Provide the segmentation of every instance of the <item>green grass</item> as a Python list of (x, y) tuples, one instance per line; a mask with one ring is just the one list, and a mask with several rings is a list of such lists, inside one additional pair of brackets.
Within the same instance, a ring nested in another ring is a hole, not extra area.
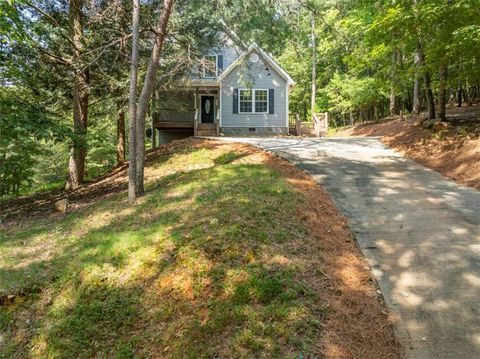
[(281, 358), (307, 356), (313, 342), (318, 339), (321, 318), (318, 314), (319, 299), (302, 277), (302, 262), (298, 247), (292, 241), (307, 235), (296, 214), (304, 201), (277, 172), (257, 163), (252, 163), (240, 152), (216, 148), (204, 149), (188, 148), (169, 156), (161, 156), (147, 170), (147, 193), (134, 208), (126, 204), (124, 192), (58, 219), (38, 220), (0, 230), (0, 294), (4, 301), (0, 308), (0, 358), (44, 357), (53, 358), (135, 358), (163, 356), (169, 358), (227, 357)]
[(0, 197), (0, 200), (3, 201), (14, 199), (20, 196), (25, 196), (39, 194), (47, 192), (53, 192), (62, 190), (65, 186), (65, 181), (56, 181), (47, 183), (40, 184), (35, 184), (30, 187), (26, 188), (22, 188), (18, 194), (11, 194), (5, 195)]

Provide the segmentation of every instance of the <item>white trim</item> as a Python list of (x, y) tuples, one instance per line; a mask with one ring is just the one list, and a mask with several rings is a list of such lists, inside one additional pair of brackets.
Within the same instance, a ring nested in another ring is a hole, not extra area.
[(219, 77), (219, 80), (223, 80), (232, 70), (242, 63), (245, 58), (251, 51), (256, 50), (262, 57), (265, 61), (269, 63), (280, 76), (286, 80), (287, 85), (291, 86), (295, 84), (295, 82), (281, 67), (274, 59), (260, 48), (256, 43), (252, 43), (242, 54), (225, 69), (222, 72)]
[[(238, 88), (238, 114), (252, 114), (254, 110), (254, 91), (253, 89), (245, 88)], [(241, 93), (242, 89), (244, 91), (251, 91), (251, 100), (250, 100), (252, 107), (252, 111), (247, 112), (243, 112), (242, 113), (240, 103), (241, 105)]]
[(206, 61), (206, 57), (211, 56), (211, 57), (215, 57), (215, 76), (209, 77), (211, 76), (205, 76), (205, 64), (203, 64), (203, 79), (216, 79), (218, 76), (218, 54), (212, 54), (203, 56), (205, 62)]
[(287, 134), (289, 134), (289, 87), (287, 83), (286, 87), (285, 92), (286, 90), (286, 120)]
[(221, 127), (222, 123), (222, 84), (220, 81), (219, 92), (219, 127)]
[[(238, 114), (269, 114), (269, 89), (259, 88), (260, 89), (254, 88), (238, 88)], [(252, 111), (250, 112), (244, 112), (240, 111), (240, 104), (241, 94), (240, 94), (242, 90), (248, 90), (252, 91), (252, 97), (251, 101), (252, 107)], [(267, 106), (266, 111), (258, 112), (255, 111), (255, 97), (256, 91), (266, 91), (267, 93), (266, 100), (267, 98)]]
[[(204, 124), (202, 117), (202, 97), (214, 97), (213, 104), (211, 105), (213, 110), (213, 122), (211, 123), (215, 123), (215, 118), (216, 112), (215, 114), (215, 109), (216, 103), (215, 105), (216, 97), (218, 97), (214, 94), (199, 94), (200, 101), (199, 105), (200, 115), (200, 122), (198, 122)], [(209, 121), (208, 123), (210, 123)]]

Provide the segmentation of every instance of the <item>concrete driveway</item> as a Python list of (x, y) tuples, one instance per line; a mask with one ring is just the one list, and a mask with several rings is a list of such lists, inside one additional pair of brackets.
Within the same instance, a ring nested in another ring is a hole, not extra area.
[(298, 139), (276, 138), (238, 138), (224, 140), (250, 143), (285, 157), (307, 171), (329, 192), (339, 208), (349, 220), (363, 253), (369, 260), (390, 311), (398, 316), (397, 335), (404, 344), (407, 358), (480, 358), (480, 192), (465, 188), (446, 179), (439, 174), (405, 158), (384, 146), (376, 138)]

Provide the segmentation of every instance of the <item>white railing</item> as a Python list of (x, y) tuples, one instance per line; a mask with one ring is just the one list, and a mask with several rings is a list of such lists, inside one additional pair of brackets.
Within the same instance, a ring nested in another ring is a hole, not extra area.
[(199, 120), (199, 108), (195, 108), (197, 109), (194, 112), (194, 135), (197, 135), (198, 124)]
[(317, 137), (322, 137), (327, 135), (328, 129), (328, 113), (326, 112), (321, 114), (313, 113), (313, 117), (312, 115), (314, 126), (314, 130)]

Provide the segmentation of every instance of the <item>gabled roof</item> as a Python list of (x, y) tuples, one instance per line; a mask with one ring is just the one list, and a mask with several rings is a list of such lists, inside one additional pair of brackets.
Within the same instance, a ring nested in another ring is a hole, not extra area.
[(242, 54), (225, 69), (218, 78), (221, 80), (225, 78), (232, 70), (243, 62), (246, 57), (254, 50), (258, 52), (265, 62), (267, 62), (280, 76), (286, 80), (287, 85), (291, 86), (295, 84), (295, 82), (286, 71), (282, 69), (280, 65), (268, 54), (259, 47), (257, 43), (253, 43), (245, 50), (244, 50)]

